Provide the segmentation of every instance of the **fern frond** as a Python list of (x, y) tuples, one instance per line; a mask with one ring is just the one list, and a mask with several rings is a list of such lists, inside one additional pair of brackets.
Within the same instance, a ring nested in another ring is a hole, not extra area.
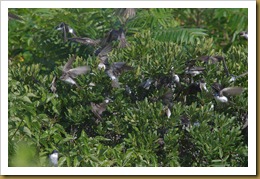
[(166, 42), (173, 42), (181, 44), (183, 43), (188, 44), (194, 44), (194, 43), (198, 37), (203, 37), (208, 35), (205, 29), (197, 28), (186, 28), (178, 27), (176, 28), (171, 28), (166, 30), (156, 31), (153, 32), (152, 35), (154, 39), (159, 41)]

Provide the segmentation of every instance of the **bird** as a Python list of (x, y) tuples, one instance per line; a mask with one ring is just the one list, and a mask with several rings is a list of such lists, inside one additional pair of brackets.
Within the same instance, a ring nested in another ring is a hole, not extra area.
[(239, 33), (239, 35), (247, 40), (248, 40), (248, 32), (247, 31), (243, 31)]
[(51, 91), (55, 94), (57, 89), (56, 86), (56, 79), (57, 79), (55, 75), (50, 86)]
[(12, 13), (8, 12), (8, 20), (15, 20), (22, 21), (23, 19), (17, 15), (16, 15)]
[(59, 154), (57, 150), (53, 150), (51, 154), (49, 155), (50, 165), (56, 167), (58, 167), (58, 156)]
[(195, 64), (196, 60), (190, 60), (186, 62), (186, 65), (185, 74), (190, 75), (190, 83), (191, 83), (195, 82), (193, 81), (193, 77), (197, 76), (198, 75), (203, 73), (205, 69), (205, 67), (203, 67), (195, 66)]
[(100, 61), (99, 65), (98, 63), (98, 68), (99, 70), (104, 69), (106, 69), (106, 67), (108, 64), (108, 52), (109, 54), (112, 50), (112, 44), (111, 43), (107, 44), (104, 48), (103, 47), (99, 53), (98, 51), (98, 55), (97, 55)]
[(120, 27), (119, 30), (113, 29), (108, 32), (105, 37), (106, 38), (103, 38), (101, 42), (101, 46), (105, 46), (110, 43), (115, 41), (119, 40), (119, 47), (122, 48), (129, 46), (128, 41), (127, 43), (125, 33), (122, 27)]
[(177, 74), (173, 74), (173, 83), (178, 83), (176, 84), (180, 83), (180, 79), (178, 75)]
[(60, 78), (61, 80), (66, 82), (67, 83), (74, 85), (77, 85), (75, 86), (79, 87), (75, 80), (74, 80), (78, 75), (85, 74), (89, 71), (90, 71), (90, 67), (88, 66), (82, 66), (74, 68), (72, 68), (72, 64), (75, 59), (76, 59), (75, 56), (76, 55), (72, 55), (68, 61), (65, 65), (62, 70), (63, 73), (61, 77)]
[(217, 55), (213, 56), (203, 56), (199, 57), (199, 61), (200, 60), (205, 63), (208, 64), (216, 64), (222, 62), (223, 64), (224, 70), (227, 76), (231, 75), (230, 74), (228, 68), (226, 64), (225, 58), (222, 56)]
[(152, 78), (148, 78), (148, 79), (142, 82), (139, 86), (140, 87), (145, 88), (143, 89), (149, 90), (151, 86), (154, 81)]
[(185, 73), (191, 75), (193, 77), (202, 73), (203, 73), (203, 72), (205, 69), (205, 67), (199, 67), (194, 66), (190, 67), (187, 67), (185, 71)]
[(69, 41), (80, 43), (85, 45), (89, 45), (96, 46), (102, 41), (99, 39), (95, 40), (87, 37), (74, 37), (72, 38), (68, 38)]
[(162, 100), (163, 105), (167, 106), (171, 109), (173, 105), (173, 94), (172, 90), (168, 88), (167, 90), (166, 88), (166, 92), (161, 96), (160, 95), (160, 99)]
[(133, 70), (133, 67), (129, 66), (124, 62), (115, 62), (111, 64), (107, 63), (105, 65), (105, 73), (109, 76), (112, 81), (112, 87), (117, 88), (119, 88), (120, 84), (119, 86), (119, 79), (118, 79), (120, 75), (124, 72), (131, 70)]
[(208, 92), (208, 90), (206, 86), (206, 83), (204, 79), (202, 79), (189, 85), (187, 91), (188, 94), (197, 94), (198, 92), (202, 92), (203, 90), (207, 92)]
[(244, 72), (246, 73), (243, 73), (237, 76), (233, 75), (231, 75), (231, 77), (229, 81), (229, 82), (233, 82), (237, 80), (237, 79), (245, 76), (248, 75), (248, 72)]
[(78, 37), (77, 36), (74, 29), (70, 27), (70, 26), (63, 22), (59, 24), (56, 28), (56, 30), (62, 31), (64, 36), (64, 41), (65, 43), (68, 39), (67, 38), (67, 33), (69, 33), (73, 35), (74, 37)]
[(189, 118), (186, 114), (182, 114), (184, 115), (180, 116), (180, 120), (182, 128), (183, 129), (187, 129), (191, 127), (191, 123)]
[(102, 117), (101, 117), (103, 112), (105, 111), (107, 106), (111, 100), (109, 99), (105, 99), (107, 100), (103, 100), (105, 101), (99, 104), (97, 104), (93, 102), (91, 102), (91, 110), (97, 118), (97, 122), (98, 122), (102, 121)]
[(125, 22), (130, 19), (134, 17), (136, 14), (136, 8), (120, 8), (116, 9), (116, 14), (120, 17), (122, 17)]
[(222, 61), (223, 59), (223, 57), (221, 56), (202, 56), (198, 58), (203, 62), (207, 64), (215, 64)]
[(215, 82), (215, 83), (212, 84), (212, 89), (215, 91), (214, 96), (214, 97), (217, 102), (224, 103), (228, 103), (229, 101), (227, 97), (228, 96), (232, 96), (239, 95), (243, 92), (243, 88), (241, 87), (229, 87), (223, 88), (220, 84)]

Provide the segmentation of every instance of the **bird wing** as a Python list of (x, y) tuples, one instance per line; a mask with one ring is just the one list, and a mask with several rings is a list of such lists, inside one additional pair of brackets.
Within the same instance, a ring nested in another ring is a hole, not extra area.
[(98, 111), (97, 111), (101, 116), (102, 114), (106, 109), (107, 105), (107, 104), (108, 103), (103, 102), (105, 103), (101, 103), (96, 107), (98, 107)]
[(198, 58), (200, 59), (200, 60), (204, 62), (208, 62), (210, 57), (211, 56), (202, 56)]
[(188, 70), (191, 71), (201, 71), (205, 70), (205, 67), (192, 67)]
[(97, 45), (99, 42), (99, 40), (94, 40), (90, 38), (84, 37), (75, 37), (73, 38), (68, 38), (69, 41), (76, 42), (87, 45)]
[(248, 72), (246, 72), (242, 74), (236, 77), (238, 78), (248, 75)]
[(66, 24), (64, 22), (64, 26), (63, 24), (62, 29), (64, 37), (64, 42), (67, 42), (67, 35)]
[(112, 51), (112, 44), (110, 43), (108, 44), (103, 48), (102, 49), (99, 53), (98, 56), (102, 56), (106, 55), (110, 52)]
[(122, 28), (121, 30), (120, 28), (120, 33), (119, 37), (120, 45), (121, 48), (125, 48), (125, 47), (129, 46), (129, 45), (126, 40), (125, 33)]
[(118, 78), (115, 79), (111, 81), (111, 86), (114, 88), (119, 88), (120, 86), (118, 79)]
[(68, 72), (72, 78), (76, 78), (78, 75), (85, 74), (89, 71), (90, 71), (90, 67), (88, 66), (79, 66), (81, 67), (74, 68), (69, 70)]
[(115, 69), (119, 69), (123, 67), (126, 63), (124, 62), (114, 62), (112, 65), (113, 68)]
[(118, 31), (113, 29), (109, 31), (106, 35), (101, 41), (101, 45), (104, 46), (102, 45), (107, 45), (107, 44), (112, 42), (113, 41), (117, 40), (118, 38)]
[(22, 18), (17, 15), (13, 14), (8, 12), (8, 19), (20, 20), (24, 20)]
[(91, 110), (94, 114), (99, 120), (103, 120), (102, 119), (99, 113), (97, 112), (98, 110), (97, 104), (96, 104), (92, 102), (91, 103)]
[(98, 57), (99, 58), (101, 62), (105, 64), (106, 63), (108, 63), (108, 52), (109, 54), (112, 50), (112, 44), (110, 43), (107, 45), (99, 52)]
[(75, 55), (72, 55), (69, 59), (68, 61), (64, 66), (62, 71), (65, 72), (69, 71), (72, 67), (72, 64), (75, 59), (76, 59)]
[(220, 96), (224, 95), (227, 96), (225, 95), (229, 96), (232, 96), (241, 94), (243, 90), (243, 88), (239, 87), (229, 87), (222, 89), (220, 92)]

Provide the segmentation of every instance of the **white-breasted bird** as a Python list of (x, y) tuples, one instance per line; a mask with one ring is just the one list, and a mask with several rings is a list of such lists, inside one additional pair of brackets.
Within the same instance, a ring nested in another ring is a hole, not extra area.
[(248, 40), (248, 32), (247, 31), (243, 31), (239, 33), (241, 37), (246, 38), (244, 39)]
[(82, 66), (74, 68), (72, 68), (72, 64), (76, 58), (75, 55), (72, 55), (68, 61), (65, 65), (62, 70), (63, 73), (61, 77), (59, 78), (63, 81), (65, 81), (65, 82), (70, 84), (75, 85), (78, 87), (79, 87), (75, 80), (74, 80), (78, 75), (85, 74), (90, 71), (90, 67), (88, 66)]
[(57, 150), (53, 150), (51, 154), (49, 155), (50, 165), (56, 167), (58, 167), (58, 151)]
[(243, 92), (243, 88), (241, 87), (229, 87), (223, 88), (220, 84), (216, 83), (215, 82), (212, 86), (212, 89), (215, 91), (214, 96), (214, 97), (217, 102), (226, 103), (229, 101), (228, 98), (228, 96), (232, 96), (239, 95)]

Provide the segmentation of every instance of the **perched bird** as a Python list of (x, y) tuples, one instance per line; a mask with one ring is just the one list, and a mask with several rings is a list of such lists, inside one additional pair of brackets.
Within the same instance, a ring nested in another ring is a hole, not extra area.
[(197, 93), (202, 93), (200, 92), (204, 91), (208, 92), (208, 90), (206, 86), (206, 82), (202, 79), (201, 80), (191, 83), (189, 86), (183, 87), (178, 92), (175, 96), (175, 99), (173, 100), (177, 100), (182, 99), (183, 101), (184, 102), (189, 104), (193, 102), (198, 100), (197, 95)]
[(51, 154), (49, 155), (50, 165), (56, 167), (58, 167), (58, 151), (57, 150), (53, 150)]
[(229, 101), (227, 97), (228, 96), (232, 96), (239, 95), (243, 92), (243, 88), (239, 87), (230, 87), (224, 88), (219, 84), (215, 82), (212, 86), (212, 89), (215, 91), (214, 96), (214, 97), (217, 102), (226, 103)]
[(89, 71), (90, 71), (90, 67), (86, 66), (82, 66), (74, 68), (72, 68), (72, 64), (75, 59), (76, 59), (75, 56), (76, 55), (72, 55), (70, 59), (68, 61), (63, 68), (62, 72), (63, 72), (62, 76), (60, 78), (61, 80), (73, 85), (77, 85), (75, 86), (79, 87), (75, 80), (74, 80), (78, 75), (85, 74)]
[(56, 79), (57, 79), (55, 75), (50, 86), (51, 91), (55, 94), (57, 89), (56, 88)]
[(239, 33), (239, 35), (247, 40), (248, 40), (248, 32), (247, 31), (243, 31)]
[(201, 79), (200, 81), (196, 82), (193, 83), (188, 86), (187, 90), (187, 94), (197, 94), (198, 92), (202, 92), (203, 90), (207, 92), (208, 92), (208, 89), (207, 89), (205, 80)]
[(69, 41), (80, 43), (85, 45), (89, 45), (96, 46), (102, 41), (98, 39), (99, 40), (95, 40), (87, 37), (75, 37), (73, 38), (68, 38)]
[(75, 30), (65, 23), (63, 22), (59, 24), (56, 28), (56, 30), (62, 31), (64, 36), (64, 41), (65, 43), (68, 39), (67, 38), (67, 33), (69, 33), (73, 35), (75, 37), (77, 37), (75, 33)]
[(190, 120), (187, 115), (182, 115), (180, 118), (181, 123), (182, 127), (182, 129), (186, 129), (191, 127), (191, 123)]
[(229, 82), (233, 82), (237, 80), (237, 79), (245, 76), (248, 75), (248, 72), (246, 72), (242, 74), (237, 76), (233, 75), (231, 75), (231, 80), (230, 78)]
[(142, 82), (139, 86), (140, 87), (145, 88), (143, 89), (149, 90), (151, 86), (154, 81), (153, 79), (149, 78), (148, 79)]

